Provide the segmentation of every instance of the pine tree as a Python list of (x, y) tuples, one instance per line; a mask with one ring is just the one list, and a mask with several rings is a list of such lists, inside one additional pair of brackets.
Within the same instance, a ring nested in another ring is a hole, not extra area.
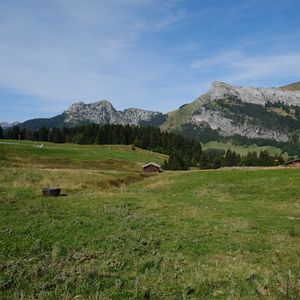
[(234, 166), (234, 164), (232, 152), (229, 148), (226, 152), (225, 157), (226, 166), (230, 167)]
[(246, 156), (242, 158), (241, 163), (241, 165), (248, 166), (258, 166), (258, 160), (257, 153), (255, 152), (248, 152)]
[(9, 138), (16, 140), (18, 140), (21, 135), (21, 132), (19, 126), (13, 126), (9, 131), (9, 136), (10, 136)]
[(200, 168), (204, 169), (208, 169), (211, 168), (211, 163), (210, 158), (206, 151), (203, 151), (202, 155), (201, 156), (199, 164)]
[(38, 137), (37, 139), (41, 141), (48, 141), (49, 131), (50, 130), (45, 127), (43, 127), (39, 129), (38, 132)]
[(221, 168), (223, 166), (224, 162), (224, 157), (220, 156), (219, 157), (215, 157), (213, 160), (212, 168), (213, 167), (215, 169)]
[(198, 166), (199, 165), (202, 153), (202, 151), (201, 144), (199, 142), (193, 141), (192, 152), (192, 163), (194, 166)]
[(181, 152), (179, 151), (174, 151), (169, 155), (169, 159), (167, 163), (166, 161), (163, 166), (165, 169), (174, 170), (186, 170), (189, 168), (188, 164), (185, 160)]
[(56, 143), (64, 143), (64, 138), (60, 129), (58, 128), (53, 128), (53, 142)]
[(259, 156), (258, 163), (261, 166), (270, 166), (274, 165), (274, 161), (267, 150), (262, 150), (264, 151), (261, 151)]
[(148, 149), (149, 141), (149, 135), (148, 137), (146, 133), (144, 133), (141, 138), (140, 143), (140, 147), (143, 149)]

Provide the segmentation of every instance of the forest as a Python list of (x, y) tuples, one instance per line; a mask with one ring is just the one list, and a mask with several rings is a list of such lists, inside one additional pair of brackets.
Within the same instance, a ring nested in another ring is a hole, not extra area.
[(178, 134), (161, 131), (159, 128), (116, 125), (98, 125), (94, 124), (84, 126), (57, 128), (48, 128), (44, 127), (34, 130), (17, 126), (4, 130), (0, 126), (0, 138), (20, 140), (45, 141), (56, 143), (96, 144), (119, 144), (132, 145), (133, 150), (137, 147), (148, 150), (169, 155), (169, 159), (164, 163), (163, 168), (166, 170), (187, 170), (193, 167), (204, 169), (216, 169), (222, 167), (245, 166), (275, 166), (283, 164), (284, 160), (282, 156), (271, 156), (266, 150), (259, 153), (251, 152), (244, 156), (230, 150), (210, 149), (202, 151), (201, 143), (191, 138), (186, 138)]

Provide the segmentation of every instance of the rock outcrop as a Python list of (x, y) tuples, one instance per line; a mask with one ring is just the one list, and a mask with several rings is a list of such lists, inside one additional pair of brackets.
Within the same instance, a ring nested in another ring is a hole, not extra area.
[(292, 91), (284, 90), (276, 88), (259, 88), (236, 86), (232, 86), (222, 82), (216, 81), (212, 83), (209, 93), (211, 96), (211, 100), (221, 99), (225, 99), (229, 96), (235, 97), (239, 99), (243, 102), (255, 104), (264, 105), (268, 102), (274, 103), (279, 102), (283, 102), (288, 105), (296, 105), (300, 106), (300, 91)]
[[(200, 132), (203, 127), (213, 129), (222, 136), (229, 136), (238, 135), (250, 138), (271, 139), (282, 142), (287, 142), (291, 133), (297, 121), (300, 129), (300, 122), (295, 111), (295, 107), (300, 107), (300, 91), (292, 91), (275, 88), (258, 88), (234, 86), (222, 82), (216, 81), (212, 83), (209, 91), (199, 97), (193, 102), (180, 108), (176, 111), (169, 114), (169, 118), (163, 125), (163, 129), (168, 130), (174, 129), (185, 134), (190, 134), (182, 129), (185, 128), (192, 128), (194, 133), (196, 127)], [(288, 114), (283, 108), (289, 110)], [(199, 137), (201, 140), (201, 133)]]
[(166, 116), (162, 113), (132, 108), (126, 109), (122, 111), (117, 111), (109, 101), (104, 100), (93, 103), (86, 104), (82, 102), (78, 102), (73, 104), (65, 111), (63, 113), (52, 118), (36, 119), (28, 120), (21, 124), (21, 127), (29, 127), (33, 129), (44, 127), (57, 127), (93, 124), (91, 123), (102, 125), (109, 124), (132, 125), (140, 126), (141, 125), (158, 126), (165, 120)]
[(154, 112), (140, 109), (131, 108), (121, 111), (117, 111), (109, 101), (103, 100), (98, 102), (87, 104), (80, 102), (74, 104), (69, 107), (64, 113), (66, 115), (65, 122), (74, 124), (81, 123), (111, 124), (132, 125), (138, 125), (142, 122), (152, 121), (151, 119), (162, 114), (158, 112)]

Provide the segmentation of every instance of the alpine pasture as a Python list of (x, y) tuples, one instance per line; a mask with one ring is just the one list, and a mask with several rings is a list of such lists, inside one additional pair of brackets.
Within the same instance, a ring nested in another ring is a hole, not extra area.
[[(175, 171), (152, 175), (141, 173), (141, 165), (151, 161), (162, 164), (167, 156), (127, 146), (86, 146), (46, 143), (40, 148), (30, 142), (21, 142), (15, 145), (0, 145), (0, 230), (0, 299), (300, 299), (300, 201), (299, 192), (300, 170), (286, 168), (258, 169), (235, 169)], [(60, 186), (65, 197), (49, 198), (41, 196), (41, 189), (48, 186)]]

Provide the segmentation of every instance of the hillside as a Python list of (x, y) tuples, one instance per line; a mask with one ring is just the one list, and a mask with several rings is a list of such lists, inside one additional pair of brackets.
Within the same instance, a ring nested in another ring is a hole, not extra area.
[(208, 93), (204, 94), (191, 103), (173, 112), (168, 114), (168, 118), (161, 127), (166, 130), (179, 132), (186, 136), (195, 137), (199, 139), (203, 142), (207, 142), (213, 140), (218, 140), (220, 136), (227, 137), (238, 135), (250, 138), (270, 139), (282, 142), (287, 142), (290, 138), (291, 133), (297, 131), (300, 127), (300, 92), (285, 91), (274, 88), (254, 88), (233, 86), (220, 82), (214, 82), (211, 87)]
[[(30, 144), (19, 145), (10, 145), (9, 151), (2, 152), (4, 145), (0, 145), (0, 226), (1, 230), (0, 265), (0, 298), (47, 299), (224, 299), (232, 298), (237, 299), (297, 299), (300, 292), (298, 280), (300, 274), (299, 253), (300, 224), (298, 189), (300, 177), (300, 169), (287, 169), (248, 170), (242, 169), (210, 171), (167, 172), (158, 175), (146, 176), (130, 169), (136, 160), (140, 163), (153, 154), (145, 152), (140, 160), (128, 148), (111, 148), (113, 154), (104, 147), (94, 146), (59, 145), (45, 144), (45, 148), (33, 148)], [(67, 196), (58, 198), (46, 198), (40, 195), (42, 187), (59, 185)], [(97, 161), (102, 161), (113, 159), (120, 164), (97, 165)], [(31, 164), (21, 164), (29, 155)], [(59, 160), (54, 169), (53, 160)], [(121, 156), (127, 160), (115, 160)], [(131, 164), (123, 168), (125, 161)]]
[(300, 82), (295, 82), (297, 83), (293, 83), (285, 86), (280, 87), (280, 89), (284, 90), (295, 91), (300, 91)]
[(58, 169), (63, 168), (74, 169), (78, 168), (102, 170), (111, 170), (140, 172), (142, 165), (151, 161), (162, 164), (168, 156), (161, 154), (137, 148), (133, 150), (131, 146), (127, 145), (87, 145), (65, 144), (59, 144), (43, 142), (43, 147), (39, 149), (40, 143), (36, 145), (30, 141), (22, 141), (20, 142), (12, 141), (17, 144), (6, 145), (0, 144), (0, 160), (2, 166), (13, 167), (29, 166), (39, 168), (51, 168)]

